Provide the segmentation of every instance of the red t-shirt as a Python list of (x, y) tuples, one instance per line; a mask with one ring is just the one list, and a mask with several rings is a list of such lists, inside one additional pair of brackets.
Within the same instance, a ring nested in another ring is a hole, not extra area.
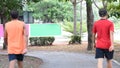
[(92, 32), (97, 35), (96, 46), (96, 48), (106, 49), (110, 49), (109, 48), (111, 45), (110, 35), (110, 31), (114, 31), (114, 26), (112, 22), (106, 19), (102, 19), (97, 21), (96, 21), (93, 26)]

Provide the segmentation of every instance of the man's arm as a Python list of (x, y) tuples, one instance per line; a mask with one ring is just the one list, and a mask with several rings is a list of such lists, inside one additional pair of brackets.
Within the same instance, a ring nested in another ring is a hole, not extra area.
[(24, 30), (24, 34), (25, 44), (25, 48), (23, 52), (23, 54), (27, 53), (28, 40), (28, 37), (25, 25), (25, 23), (23, 28)]
[(95, 42), (95, 33), (92, 34), (92, 38), (94, 49), (96, 47)]
[(110, 37), (111, 45), (109, 49), (109, 51), (113, 51), (114, 49), (114, 45), (113, 44), (114, 40), (113, 42), (114, 38), (113, 35), (113, 31), (110, 31)]

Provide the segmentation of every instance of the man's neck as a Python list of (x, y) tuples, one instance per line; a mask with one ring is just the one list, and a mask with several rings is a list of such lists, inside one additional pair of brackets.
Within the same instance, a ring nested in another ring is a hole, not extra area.
[(19, 20), (17, 19), (11, 19), (14, 20)]
[(107, 19), (106, 15), (105, 17), (101, 17), (102, 21), (103, 20)]

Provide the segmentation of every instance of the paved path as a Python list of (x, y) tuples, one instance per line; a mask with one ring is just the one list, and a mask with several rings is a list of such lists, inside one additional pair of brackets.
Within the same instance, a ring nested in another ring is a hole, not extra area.
[[(41, 67), (39, 68), (96, 68), (97, 62), (98, 61), (94, 59), (94, 55), (88, 54), (75, 53), (61, 52), (52, 52), (38, 51), (33, 51), (35, 52), (30, 52), (26, 55), (33, 56), (43, 59), (41, 60), (43, 60), (43, 64), (39, 66)], [(113, 68), (120, 68), (120, 65), (119, 65), (114, 62), (113, 63)], [(105, 67), (106, 63), (104, 61), (104, 68), (107, 68)]]

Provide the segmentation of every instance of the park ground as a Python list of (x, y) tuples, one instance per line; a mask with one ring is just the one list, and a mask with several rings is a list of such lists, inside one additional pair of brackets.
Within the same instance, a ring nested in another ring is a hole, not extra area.
[[(35, 50), (40, 51), (53, 51), (51, 52), (56, 51), (54, 52), (58, 51), (56, 52), (62, 52), (60, 51), (64, 52), (68, 52), (72, 53), (70, 52), (75, 53), (84, 53), (91, 54), (95, 54), (95, 49), (94, 49), (91, 51), (87, 51), (87, 42), (82, 42), (82, 44), (75, 44), (71, 45), (60, 43), (62, 44), (56, 44), (49, 46), (31, 46), (29, 47), (29, 51), (37, 51)], [(118, 61), (119, 63), (120, 61), (120, 43), (115, 42), (114, 45), (115, 46), (115, 50), (114, 59)]]
[[(85, 54), (89, 54), (94, 55), (95, 51), (95, 49), (94, 49), (91, 51), (87, 51), (87, 42), (82, 42), (82, 44), (77, 44), (69, 45), (64, 42), (64, 44), (62, 43), (56, 44), (56, 43), (50, 46), (29, 46), (28, 49), (28, 54), (30, 52), (39, 51), (54, 52), (67, 52), (72, 53)], [(26, 68), (30, 68), (31, 67), (36, 68), (42, 63), (43, 63), (41, 59), (36, 58), (32, 57), (26, 57), (24, 62), (25, 64), (24, 63), (25, 67)], [(114, 59), (118, 62), (120, 62), (120, 43), (114, 43), (115, 45), (115, 52)], [(0, 64), (4, 64), (2, 65), (0, 65), (0, 66), (4, 66), (1, 68), (7, 68), (8, 64), (8, 61), (7, 56), (3, 55), (1, 56), (0, 54)], [(6, 53), (6, 50), (4, 50), (0, 49), (0, 52)]]
[[(64, 37), (56, 37), (56, 39), (54, 43), (52, 44), (54, 45), (46, 46), (29, 46), (28, 49), (28, 54), (32, 52), (40, 52), (38, 51), (42, 52), (41, 51), (50, 53), (48, 52), (61, 52), (74, 53), (81, 54), (85, 54), (94, 55), (92, 56), (94, 60), (95, 49), (94, 49), (91, 51), (87, 51), (87, 41), (86, 43), (87, 39), (87, 34), (83, 34), (83, 36), (86, 36), (81, 39), (83, 40), (82, 44), (70, 44), (69, 46), (68, 42), (65, 41), (68, 40), (66, 41), (70, 40)], [(41, 58), (29, 57), (25, 57), (24, 65), (25, 67), (23, 68), (36, 68), (40, 66), (38, 65), (42, 65), (40, 64), (44, 63)], [(116, 32), (115, 35), (115, 40), (119, 40), (114, 42), (115, 48), (114, 60), (118, 62), (119, 64), (120, 62), (120, 47), (119, 38), (118, 38), (120, 33)], [(8, 60), (6, 55), (2, 55), (0, 54), (0, 68), (8, 68)], [(7, 51), (6, 50), (2, 50), (2, 48), (0, 45), (0, 53), (4, 54), (7, 54)], [(65, 33), (66, 35), (68, 34), (66, 33)]]

